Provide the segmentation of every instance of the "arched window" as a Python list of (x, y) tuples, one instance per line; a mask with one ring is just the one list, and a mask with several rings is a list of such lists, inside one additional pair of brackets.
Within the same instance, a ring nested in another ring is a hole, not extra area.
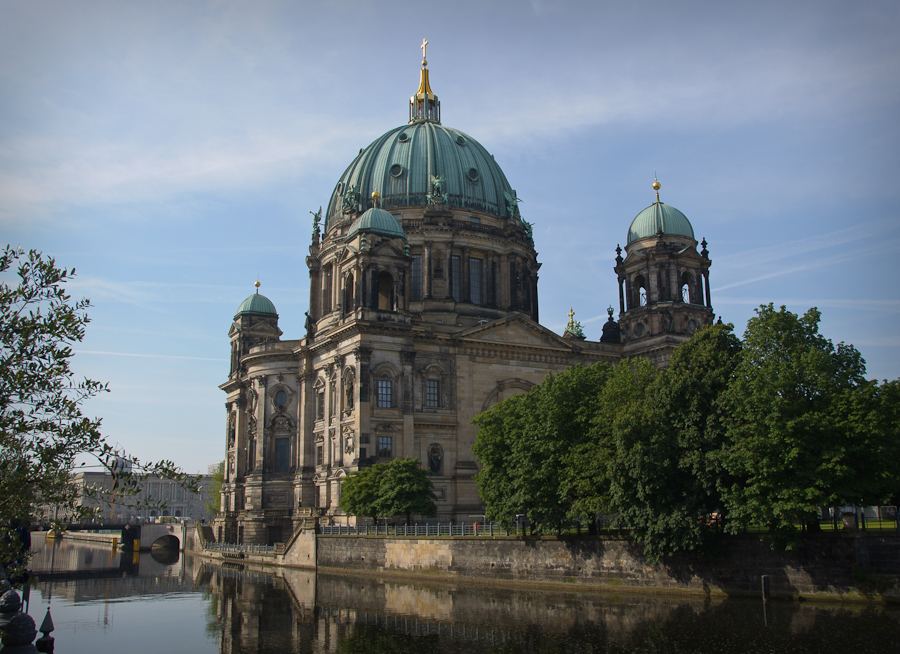
[(637, 306), (643, 307), (648, 305), (647, 285), (645, 279), (641, 274), (635, 277), (632, 286), (633, 292), (637, 294)]
[(684, 272), (681, 277), (681, 281), (680, 285), (681, 289), (681, 298), (683, 302), (695, 304), (696, 301), (694, 285), (692, 275), (688, 272)]
[(354, 310), (354, 277), (352, 273), (349, 273), (346, 277), (344, 282), (343, 307), (344, 312), (349, 312)]
[(378, 310), (390, 311), (394, 310), (394, 280), (392, 275), (388, 272), (383, 271), (378, 274)]

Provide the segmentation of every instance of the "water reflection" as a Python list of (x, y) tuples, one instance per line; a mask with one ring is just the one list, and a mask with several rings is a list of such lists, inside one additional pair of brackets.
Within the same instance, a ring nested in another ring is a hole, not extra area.
[[(740, 600), (712, 601), (691, 598), (552, 592), (531, 589), (494, 587), (478, 582), (410, 582), (391, 577), (349, 575), (247, 566), (222, 567), (188, 555), (169, 563), (147, 555), (121, 555), (73, 542), (47, 548), (35, 560), (45, 567), (33, 616), (43, 615), (41, 606), (53, 599), (58, 653), (109, 651), (109, 642), (127, 642), (129, 654), (158, 651), (161, 641), (178, 643), (177, 651), (229, 654), (273, 653), (454, 652), (688, 652), (707, 653), (852, 651), (856, 654), (893, 651), (900, 636), (900, 611), (895, 607), (774, 603), (765, 608), (760, 601)], [(62, 562), (72, 566), (83, 578), (66, 578), (61, 571)]]

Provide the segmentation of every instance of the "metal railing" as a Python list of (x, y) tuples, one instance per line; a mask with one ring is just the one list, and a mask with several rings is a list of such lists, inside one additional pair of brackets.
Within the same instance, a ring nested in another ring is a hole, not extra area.
[(438, 524), (431, 525), (361, 525), (357, 526), (347, 525), (319, 526), (319, 533), (323, 535), (391, 536), (421, 536), (425, 537), (454, 536), (508, 536), (524, 533), (522, 529), (507, 528), (495, 523)]
[(205, 549), (229, 553), (247, 553), (274, 554), (276, 551), (276, 545), (241, 544), (206, 542)]

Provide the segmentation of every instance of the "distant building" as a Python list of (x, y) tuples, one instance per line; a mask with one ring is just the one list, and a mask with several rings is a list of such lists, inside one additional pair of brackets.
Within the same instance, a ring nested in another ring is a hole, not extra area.
[(207, 474), (211, 475), (222, 472), (224, 469), (224, 460), (221, 461), (214, 464), (208, 465)]
[[(78, 505), (90, 509), (100, 520), (120, 521), (143, 520), (164, 516), (191, 518), (198, 520), (210, 517), (207, 505), (210, 498), (208, 489), (209, 478), (205, 477), (200, 481), (200, 494), (190, 492), (175, 481), (153, 476), (144, 481), (137, 495), (124, 495), (113, 489), (114, 478), (109, 472), (77, 472), (72, 477), (73, 483), (81, 490)], [(69, 518), (64, 508), (45, 504), (41, 509), (42, 517), (47, 520), (65, 520)]]
[[(625, 357), (644, 356), (665, 367), (674, 348), (713, 320), (706, 241), (699, 243), (685, 214), (661, 202), (655, 181), (656, 200), (631, 221), (624, 250), (617, 248), (613, 271), (619, 282), (618, 321), (610, 314), (599, 341), (587, 341), (571, 310), (564, 334), (555, 333), (538, 323), (538, 262), (530, 224), (521, 216), (518, 197), (492, 155), (473, 137), (441, 124), (439, 104), (423, 61), (419, 88), (409, 101), (409, 122), (389, 130), (358, 153), (334, 188), (325, 211), (316, 213), (307, 263), (311, 298), (303, 337), (283, 341), (275, 305), (257, 291), (239, 306), (230, 328), (231, 360), (229, 379), (219, 387), (227, 394), (225, 478), (217, 527), (226, 542), (275, 543), (288, 537), (304, 520), (298, 509), (316, 508), (327, 522), (354, 522), (340, 509), (341, 483), (351, 472), (397, 457), (416, 457), (432, 474), (440, 520), (464, 520), (485, 510), (473, 478), (479, 466), (471, 450), (477, 435), (471, 419), (506, 398), (541, 383), (547, 375), (577, 364), (617, 363)], [(611, 252), (616, 241), (600, 243), (600, 234), (584, 234)], [(596, 298), (591, 313), (616, 300)]]

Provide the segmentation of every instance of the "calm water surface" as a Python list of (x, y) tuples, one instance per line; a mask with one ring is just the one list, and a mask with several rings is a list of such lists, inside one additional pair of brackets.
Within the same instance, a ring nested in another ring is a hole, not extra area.
[(466, 652), (515, 653), (614, 652), (742, 654), (754, 652), (804, 654), (843, 652), (880, 654), (900, 651), (900, 607), (774, 603), (765, 608), (761, 601), (687, 599), (503, 589), (471, 582), (415, 583), (384, 578), (316, 574), (304, 571), (220, 567), (194, 557), (160, 553), (120, 554), (107, 548), (65, 539), (54, 545), (36, 536), (33, 567), (39, 579), (31, 591), (29, 612), (39, 624), (49, 604), (55, 624), (57, 654), (192, 652), (205, 653), (455, 653)]

